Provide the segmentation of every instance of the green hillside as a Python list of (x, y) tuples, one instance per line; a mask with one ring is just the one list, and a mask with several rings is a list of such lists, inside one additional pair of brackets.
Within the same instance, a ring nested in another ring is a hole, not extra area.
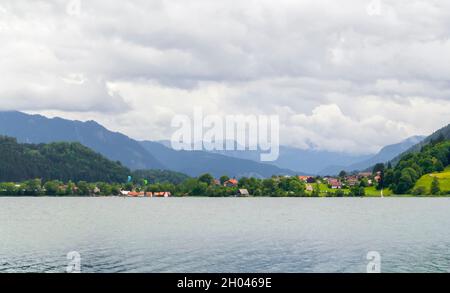
[(442, 193), (446, 194), (450, 194), (450, 167), (447, 167), (443, 172), (427, 174), (422, 176), (417, 182), (415, 185), (414, 190), (425, 190), (426, 195), (431, 193), (430, 189), (432, 182), (434, 178), (438, 178), (440, 188)]
[(15, 182), (38, 178), (45, 180), (78, 181), (82, 180), (92, 182), (102, 181), (105, 182), (125, 182), (130, 171), (119, 163), (110, 161), (101, 155), (78, 143), (69, 143), (33, 144), (18, 144), (15, 138), (0, 136), (0, 182), (10, 181)]
[[(446, 139), (442, 134), (437, 139), (433, 139), (429, 144), (423, 146), (419, 152), (412, 152), (405, 154), (394, 168), (389, 167), (384, 171), (383, 182), (383, 186), (389, 186), (394, 193), (399, 194), (407, 194), (412, 193), (418, 195), (422, 195), (432, 193), (436, 195), (448, 192), (446, 177), (448, 176), (448, 167), (450, 163), (450, 140)], [(435, 192), (431, 192), (431, 184), (436, 177), (439, 183), (439, 190)]]

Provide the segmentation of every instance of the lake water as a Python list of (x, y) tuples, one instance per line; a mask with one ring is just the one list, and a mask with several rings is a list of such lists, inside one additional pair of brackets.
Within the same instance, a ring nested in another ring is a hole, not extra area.
[(381, 272), (450, 272), (450, 198), (348, 198), (330, 199), (273, 198), (192, 198), (146, 199), (110, 198), (0, 198), (0, 272), (65, 272), (68, 263), (67, 252), (76, 251), (81, 255), (81, 271), (86, 272), (366, 272), (368, 251), (377, 251), (381, 256)]

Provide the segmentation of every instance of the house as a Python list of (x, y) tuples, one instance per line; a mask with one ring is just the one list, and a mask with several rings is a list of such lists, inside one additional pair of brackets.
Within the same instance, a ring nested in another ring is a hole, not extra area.
[(352, 187), (357, 185), (359, 184), (359, 180), (357, 176), (350, 176), (346, 178), (346, 179), (348, 186)]
[(239, 193), (235, 196), (242, 197), (249, 197), (250, 195), (247, 189), (239, 189), (238, 192)]
[(122, 191), (124, 190), (120, 191), (121, 195), (124, 196), (128, 196), (131, 191)]
[(236, 187), (238, 185), (238, 181), (235, 179), (231, 179), (227, 180), (224, 184), (225, 187)]
[(155, 192), (153, 193), (153, 197), (166, 198), (170, 197), (172, 196), (171, 192), (167, 192), (167, 191), (165, 192)]
[(298, 179), (305, 182), (306, 183), (314, 183), (315, 181), (314, 177), (310, 176), (298, 176)]
[(93, 191), (94, 194), (98, 194), (102, 191), (97, 187), (95, 187)]
[(368, 178), (372, 176), (372, 173), (370, 172), (362, 172), (358, 174), (359, 178)]
[(382, 177), (382, 172), (378, 171), (376, 174), (376, 177), (375, 175), (374, 180), (379, 183), (381, 181)]
[(145, 196), (145, 192), (138, 192), (132, 191), (134, 192), (129, 192), (128, 195), (130, 197), (143, 197)]
[(313, 191), (313, 186), (311, 184), (307, 184), (306, 187), (306, 191), (311, 192)]
[(153, 193), (151, 192), (145, 192), (145, 197), (153, 197)]
[(329, 183), (332, 189), (341, 189), (342, 187), (342, 182), (341, 184), (340, 180), (336, 179), (329, 179)]

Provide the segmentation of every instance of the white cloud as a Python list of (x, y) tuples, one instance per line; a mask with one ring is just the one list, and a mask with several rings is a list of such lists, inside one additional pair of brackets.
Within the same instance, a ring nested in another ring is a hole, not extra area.
[(94, 119), (115, 130), (120, 130), (136, 138), (159, 139), (171, 137), (170, 120), (174, 114), (191, 113), (194, 106), (202, 105), (207, 113), (221, 114), (240, 113), (281, 115), (283, 124), (282, 142), (303, 147), (313, 146), (324, 149), (362, 152), (373, 151), (388, 143), (396, 142), (410, 135), (428, 133), (448, 123), (450, 95), (448, 77), (450, 73), (450, 2), (418, 0), (413, 1), (353, 0), (340, 1), (286, 0), (275, 1), (199, 0), (137, 0), (124, 2), (63, 0), (43, 1), (3, 0), (0, 9), (0, 109), (15, 109), (80, 119)]

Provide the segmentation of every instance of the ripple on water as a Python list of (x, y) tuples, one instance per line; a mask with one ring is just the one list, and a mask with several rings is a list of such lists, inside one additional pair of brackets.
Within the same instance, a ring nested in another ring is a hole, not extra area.
[(450, 268), (450, 233), (446, 232), (450, 224), (450, 201), (443, 199), (316, 199), (273, 199), (267, 198), (240, 200), (236, 199), (199, 199), (185, 198), (156, 201), (133, 201), (110, 198), (48, 198), (30, 199), (0, 198), (0, 234), (2, 238), (0, 245), (0, 272), (64, 272), (68, 263), (66, 256), (69, 251), (78, 251), (81, 255), (83, 272), (364, 272), (367, 264), (366, 255), (368, 251), (379, 251), (382, 257), (382, 272), (448, 272)]

